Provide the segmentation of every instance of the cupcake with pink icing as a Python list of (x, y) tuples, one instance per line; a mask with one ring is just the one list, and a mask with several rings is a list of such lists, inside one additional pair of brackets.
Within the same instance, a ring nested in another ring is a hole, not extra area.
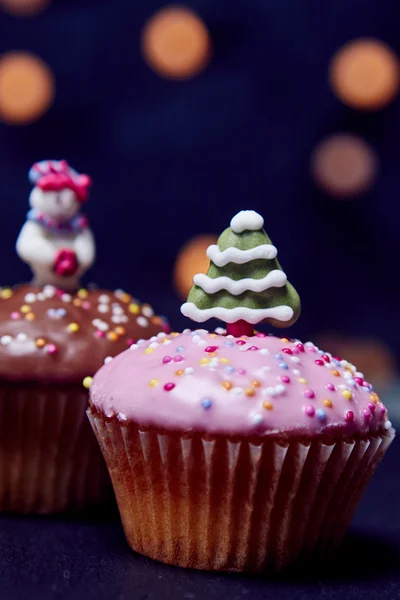
[(212, 334), (203, 329), (157, 336), (132, 346), (99, 370), (91, 384), (88, 414), (111, 475), (128, 543), (136, 551), (166, 563), (192, 568), (238, 571), (257, 571), (282, 568), (301, 557), (327, 552), (339, 545), (365, 487), (395, 434), (378, 394), (354, 365), (307, 342), (255, 332), (254, 326), (264, 321), (285, 328), (299, 317), (300, 301), (277, 260), (277, 251), (263, 229), (263, 218), (253, 211), (241, 211), (207, 253), (211, 263), (207, 274), (196, 275), (187, 301), (182, 307), (182, 313), (199, 323), (215, 317), (227, 323), (227, 329)]

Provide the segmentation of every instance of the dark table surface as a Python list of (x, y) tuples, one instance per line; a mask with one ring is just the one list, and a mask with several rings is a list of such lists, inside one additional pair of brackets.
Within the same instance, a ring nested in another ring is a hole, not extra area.
[(400, 447), (399, 440), (395, 440), (362, 500), (352, 525), (335, 557), (325, 562), (274, 577), (200, 572), (175, 568), (154, 562), (131, 551), (125, 542), (121, 526), (117, 518), (106, 521), (91, 519), (69, 520), (62, 518), (0, 517), (0, 600), (46, 600), (50, 599), (81, 600), (152, 600), (168, 598), (201, 600), (242, 599), (306, 600), (316, 598), (350, 600), (400, 599), (400, 479), (399, 475)]

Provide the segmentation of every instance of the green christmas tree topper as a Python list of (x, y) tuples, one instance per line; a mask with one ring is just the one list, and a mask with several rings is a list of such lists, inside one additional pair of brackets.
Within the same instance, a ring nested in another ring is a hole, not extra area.
[(300, 299), (295, 289), (288, 281), (276, 257), (278, 253), (263, 228), (263, 219), (256, 211), (240, 211), (231, 221), (230, 226), (219, 237), (217, 245), (210, 246), (207, 250), (207, 256), (211, 259), (207, 275), (201, 274), (196, 275), (186, 303), (181, 306), (182, 313), (198, 323), (213, 318), (227, 322), (227, 332), (236, 335), (254, 335), (254, 325), (265, 321), (277, 327), (288, 327), (296, 321), (300, 313)]

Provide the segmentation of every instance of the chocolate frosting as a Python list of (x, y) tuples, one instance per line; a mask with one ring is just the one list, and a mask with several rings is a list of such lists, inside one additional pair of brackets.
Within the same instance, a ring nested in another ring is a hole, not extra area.
[(38, 287), (29, 284), (0, 289), (0, 376), (3, 380), (20, 381), (77, 383), (87, 376), (92, 376), (103, 364), (107, 357), (114, 357), (139, 339), (147, 339), (163, 331), (170, 331), (166, 319), (155, 315), (150, 305), (141, 303), (130, 295), (120, 290), (114, 291), (82, 289), (73, 294), (63, 292), (52, 286)]

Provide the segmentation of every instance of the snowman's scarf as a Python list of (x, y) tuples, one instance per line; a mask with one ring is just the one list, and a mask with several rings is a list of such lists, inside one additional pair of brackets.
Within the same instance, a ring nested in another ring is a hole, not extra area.
[(49, 230), (55, 233), (63, 233), (67, 232), (74, 233), (78, 233), (84, 230), (88, 227), (88, 223), (87, 218), (80, 213), (78, 213), (68, 220), (64, 221), (58, 221), (40, 212), (35, 209), (31, 209), (27, 214), (27, 221), (32, 221), (39, 224)]

